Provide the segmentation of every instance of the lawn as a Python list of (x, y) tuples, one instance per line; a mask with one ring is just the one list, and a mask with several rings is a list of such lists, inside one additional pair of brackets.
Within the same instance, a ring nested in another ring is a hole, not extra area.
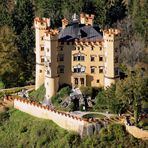
[(104, 118), (105, 116), (101, 114), (97, 114), (95, 113), (93, 114), (92, 112), (91, 114), (87, 114), (82, 117), (85, 118)]

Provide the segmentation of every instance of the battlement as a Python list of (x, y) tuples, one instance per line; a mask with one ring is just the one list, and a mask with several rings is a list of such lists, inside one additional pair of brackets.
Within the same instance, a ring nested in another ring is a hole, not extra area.
[(73, 115), (69, 113), (63, 112), (56, 110), (55, 109), (48, 106), (44, 106), (41, 104), (37, 102), (29, 100), (25, 98), (22, 98), (18, 96), (8, 96), (4, 98), (4, 101), (14, 101), (14, 105), (15, 107), (15, 102), (19, 102), (30, 106), (27, 107), (31, 106), (39, 108), (37, 109), (42, 109), (46, 111), (54, 113), (58, 115), (67, 117), (81, 122), (85, 122), (88, 123), (86, 122), (90, 123), (95, 122), (99, 123), (103, 122), (98, 119), (93, 119), (81, 118), (77, 116)]
[(117, 29), (110, 28), (110, 29), (103, 30), (104, 35), (105, 34), (112, 35), (117, 35), (121, 33), (121, 30)]
[(36, 17), (34, 20), (34, 24), (36, 28), (42, 29), (46, 29), (50, 27), (50, 18), (42, 18)]
[(65, 18), (63, 19), (62, 20), (62, 29), (66, 29), (65, 28), (68, 24), (68, 20)]
[(54, 36), (58, 35), (59, 31), (58, 29), (48, 29), (45, 33), (44, 35), (46, 36), (44, 37), (48, 37), (49, 35)]
[(102, 41), (104, 40), (93, 40), (83, 39), (77, 40), (79, 39), (75, 39), (75, 44), (78, 45), (82, 46), (80, 45), (85, 46), (95, 46), (102, 45)]
[(94, 16), (96, 15), (90, 14), (81, 13), (80, 16), (80, 23), (82, 24), (89, 25), (93, 25)]

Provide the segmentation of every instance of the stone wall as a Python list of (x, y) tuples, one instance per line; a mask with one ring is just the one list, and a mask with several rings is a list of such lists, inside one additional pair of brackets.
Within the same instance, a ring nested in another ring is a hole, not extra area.
[(132, 135), (136, 138), (139, 138), (144, 140), (148, 140), (148, 131), (146, 130), (139, 129), (138, 127), (134, 126), (124, 125), (126, 126), (126, 130)]
[(83, 119), (76, 116), (72, 115), (68, 113), (58, 111), (47, 106), (44, 106), (36, 102), (21, 98), (10, 96), (4, 99), (7, 100), (12, 100), (14, 104), (14, 108), (18, 109), (19, 110), (29, 114), (36, 117), (40, 118), (47, 119), (51, 120), (61, 127), (67, 130), (73, 131), (78, 133), (82, 136), (87, 135), (91, 135), (95, 132), (99, 132), (100, 128), (100, 123), (96, 120), (91, 120), (91, 121), (87, 119)]

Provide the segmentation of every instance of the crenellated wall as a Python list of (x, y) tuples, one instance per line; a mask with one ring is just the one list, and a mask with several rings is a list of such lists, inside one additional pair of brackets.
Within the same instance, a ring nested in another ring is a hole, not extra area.
[(141, 129), (135, 126), (130, 126), (125, 124), (126, 128), (126, 130), (136, 138), (139, 138), (144, 140), (148, 140), (148, 131), (146, 130)]
[(65, 112), (60, 112), (49, 107), (45, 106), (42, 105), (36, 102), (25, 99), (12, 96), (10, 96), (4, 99), (5, 100), (12, 100), (14, 103), (14, 108), (18, 109), (19, 110), (29, 114), (36, 117), (40, 118), (47, 119), (51, 120), (61, 127), (67, 130), (73, 131), (78, 133), (82, 136), (87, 135), (91, 135), (95, 132), (99, 132), (101, 124), (96, 120), (91, 120), (91, 121), (87, 119), (83, 119)]

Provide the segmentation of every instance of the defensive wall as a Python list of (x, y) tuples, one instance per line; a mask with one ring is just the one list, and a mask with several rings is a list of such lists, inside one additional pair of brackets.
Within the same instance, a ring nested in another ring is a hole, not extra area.
[[(78, 117), (65, 112), (58, 111), (54, 109), (47, 106), (43, 106), (43, 105), (33, 101), (18, 97), (19, 96), (8, 96), (4, 98), (4, 101), (9, 101), (13, 103), (14, 108), (29, 114), (36, 117), (40, 118), (47, 119), (51, 120), (61, 127), (67, 130), (72, 131), (79, 133), (81, 137), (87, 135), (92, 135), (95, 131), (95, 133), (99, 133), (101, 126), (103, 123), (109, 121), (108, 117), (100, 120), (98, 119), (87, 119)], [(139, 138), (144, 140), (148, 140), (148, 131), (140, 129), (134, 126), (130, 126), (125, 123), (126, 130), (132, 135), (136, 138)], [(124, 118), (124, 116), (120, 116), (115, 118), (119, 120)]]
[(135, 126), (130, 126), (125, 124), (126, 128), (126, 130), (136, 138), (143, 139), (144, 140), (148, 140), (148, 131), (146, 130), (141, 129)]
[(36, 117), (46, 119), (52, 120), (55, 123), (61, 127), (67, 130), (76, 132), (80, 134), (82, 136), (88, 135), (92, 135), (94, 132), (98, 133), (101, 127), (101, 122), (100, 124), (99, 120), (94, 120), (83, 119), (76, 116), (72, 115), (68, 113), (58, 111), (47, 106), (43, 106), (43, 105), (36, 102), (32, 101), (22, 98), (15, 96), (9, 96), (5, 98), (4, 97), (4, 101), (12, 100), (14, 108), (15, 108), (21, 111), (29, 114)]

